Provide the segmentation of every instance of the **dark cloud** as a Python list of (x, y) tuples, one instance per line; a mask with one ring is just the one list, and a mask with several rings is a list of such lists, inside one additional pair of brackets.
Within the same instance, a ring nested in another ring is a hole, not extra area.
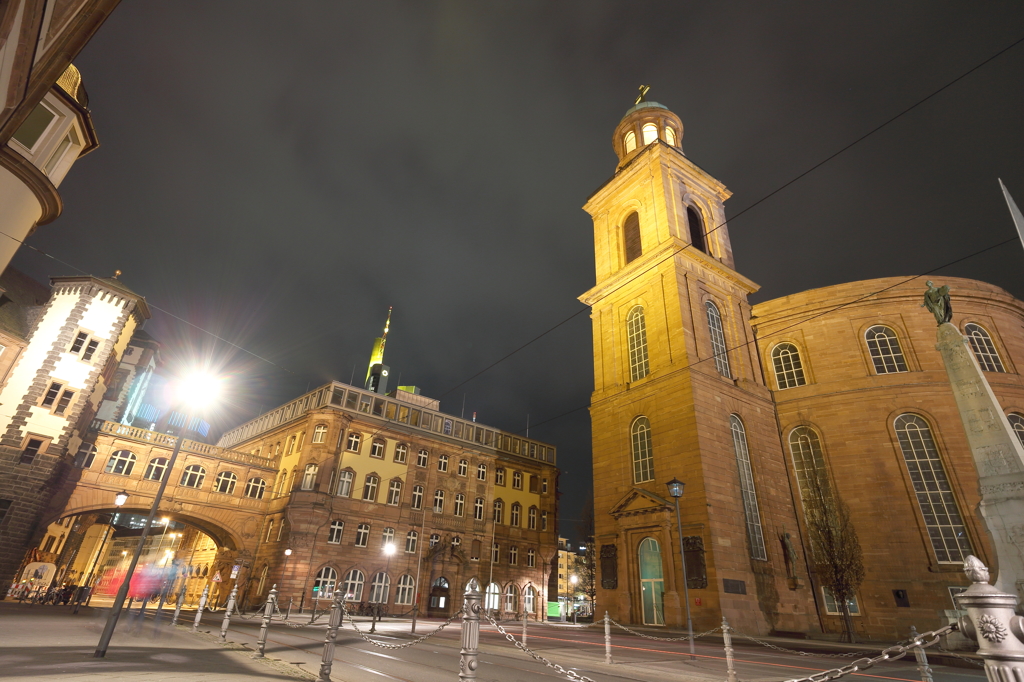
[[(228, 2), (122, 3), (77, 61), (90, 93), (102, 147), (76, 165), (62, 187), (65, 216), (33, 235), (32, 244), (100, 276), (122, 268), (125, 281), (158, 305), (290, 370), (258, 361), (157, 312), (148, 329), (181, 358), (210, 353), (226, 363), (234, 378), (230, 409), (218, 419), (221, 429), (328, 379), (359, 382), (389, 304), (395, 307), (387, 360), (403, 383), (420, 385), (450, 412), (477, 412), (481, 421), (514, 431), (586, 404), (592, 384), (590, 326), (585, 313), (471, 383), (449, 392), (458, 383), (581, 308), (576, 297), (593, 284), (592, 227), (580, 205), (615, 169), (609, 136), (641, 82), (654, 84), (650, 95), (683, 117), (686, 154), (733, 189), (730, 216), (1021, 36), (1021, 3), (719, 3), (564, 1), (556, 2)], [(729, 225), (739, 270), (764, 286), (756, 301), (854, 279), (921, 272), (1014, 234), (995, 177), (999, 176), (1024, 201), (1023, 46), (1012, 50), (881, 132)], [(589, 419), (584, 409), (530, 430), (561, 447), (565, 518), (576, 518), (589, 486)], [(1011, 245), (955, 266), (944, 273), (985, 279), (1024, 297), (1020, 246)], [(40, 277), (67, 272), (24, 249), (15, 263)]]

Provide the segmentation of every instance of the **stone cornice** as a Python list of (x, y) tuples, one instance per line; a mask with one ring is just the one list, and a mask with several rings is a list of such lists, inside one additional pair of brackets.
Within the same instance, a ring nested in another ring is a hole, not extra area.
[(28, 160), (9, 147), (5, 145), (0, 148), (0, 166), (9, 171), (21, 180), (32, 192), (40, 203), (41, 211), (40, 218), (36, 221), (36, 225), (43, 225), (53, 221), (61, 214), (63, 206), (62, 201), (57, 189), (45, 174)]

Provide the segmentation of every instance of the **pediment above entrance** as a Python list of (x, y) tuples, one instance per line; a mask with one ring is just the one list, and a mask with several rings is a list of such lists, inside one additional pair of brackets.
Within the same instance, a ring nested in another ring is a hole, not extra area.
[(667, 500), (651, 492), (634, 487), (608, 511), (613, 517), (618, 518), (658, 512), (670, 509), (673, 505)]

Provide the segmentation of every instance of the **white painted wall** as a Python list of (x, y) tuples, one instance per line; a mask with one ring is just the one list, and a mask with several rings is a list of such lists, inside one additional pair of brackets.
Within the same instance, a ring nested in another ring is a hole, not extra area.
[[(32, 192), (21, 180), (4, 168), (0, 168), (0, 231), (19, 240), (23, 240), (42, 215), (42, 207)], [(6, 236), (0, 235), (0, 271), (6, 268), (16, 251), (20, 247), (20, 243)]]

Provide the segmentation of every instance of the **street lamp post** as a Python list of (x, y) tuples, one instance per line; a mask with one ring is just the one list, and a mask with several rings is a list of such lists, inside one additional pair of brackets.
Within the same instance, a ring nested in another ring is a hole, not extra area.
[[(129, 589), (132, 576), (140, 558), (147, 538), (160, 504), (164, 492), (182, 445), (191, 415), (186, 411), (185, 425), (177, 439), (156, 493), (147, 519), (122, 583), (117, 593), (93, 657), (101, 658), (105, 656)], [(179, 398), (193, 410), (212, 399), (216, 393), (216, 387), (209, 377), (198, 375), (191, 376), (179, 386)]]
[(571, 602), (572, 606), (573, 614), (573, 620), (575, 626), (577, 623), (576, 594), (576, 586), (578, 582), (578, 576), (573, 574), (570, 578), (570, 582), (572, 586)]
[[(387, 557), (384, 575), (386, 581), (385, 585), (389, 590), (390, 584), (389, 570), (390, 558), (395, 552), (395, 546), (392, 542), (384, 545), (383, 551)], [(370, 633), (374, 633), (376, 624), (379, 619), (380, 611), (380, 602), (381, 594), (370, 596), (376, 596), (378, 600), (375, 605), (371, 605), (372, 613), (372, 620)], [(371, 584), (371, 590), (373, 589)]]
[(686, 572), (684, 548), (683, 547), (683, 538), (679, 505), (679, 500), (682, 496), (684, 491), (685, 483), (674, 478), (667, 483), (670, 496), (674, 498), (675, 502), (677, 522), (677, 528), (679, 536), (680, 548), (680, 555), (683, 579), (683, 586), (690, 654), (691, 660), (695, 660), (695, 648), (692, 623), (688, 593), (688, 581)]
[[(109, 523), (106, 528), (95, 558), (87, 576), (83, 584), (85, 595), (86, 607), (91, 601), (93, 590), (93, 576), (101, 558), (104, 548), (113, 528), (114, 519), (112, 515)], [(130, 496), (126, 491), (123, 490), (116, 494), (114, 502), (115, 506), (119, 508), (125, 503)], [(73, 612), (76, 615), (83, 600), (80, 593)]]

